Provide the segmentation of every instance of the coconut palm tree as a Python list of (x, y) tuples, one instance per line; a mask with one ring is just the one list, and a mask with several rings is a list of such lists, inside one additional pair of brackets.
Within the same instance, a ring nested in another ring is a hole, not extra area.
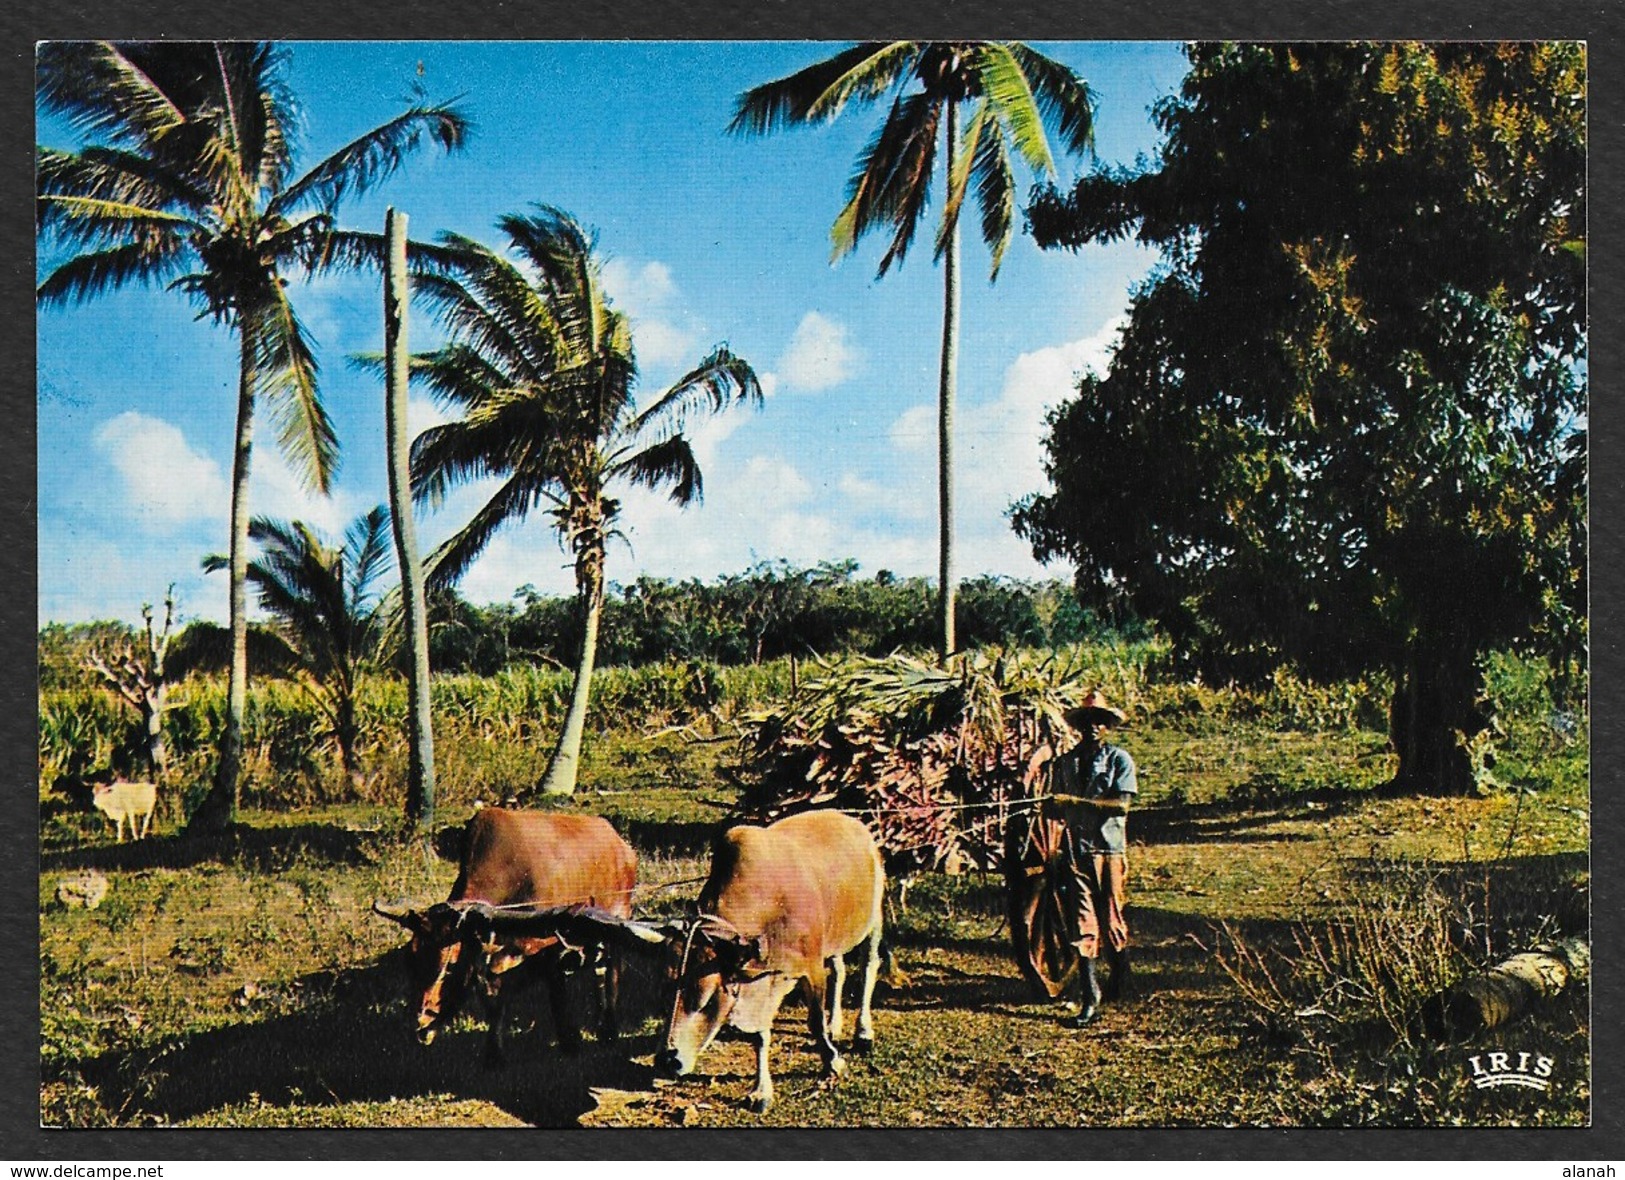
[(414, 358), (413, 371), (459, 419), (427, 430), (413, 443), (413, 495), (421, 502), (440, 503), (451, 486), (494, 476), (500, 485), (466, 525), (429, 556), (430, 586), (448, 586), (465, 572), (501, 526), (542, 508), (573, 558), (583, 635), (565, 723), (539, 788), (545, 795), (574, 792), (604, 592), (606, 549), (621, 510), (616, 485), (665, 490), (684, 507), (702, 495), (702, 474), (683, 426), (692, 415), (763, 400), (758, 379), (749, 364), (721, 345), (641, 410), (633, 399), (637, 376), (630, 323), (608, 300), (593, 237), (560, 209), (537, 205), (534, 213), (500, 218), (513, 259), (453, 233), (440, 235), (443, 249), (462, 258), (453, 274), (419, 274), (416, 290), (429, 299), (449, 333), (446, 347)]
[[(1046, 126), (1070, 152), (1085, 152), (1092, 147), (1093, 99), (1087, 85), (1068, 68), (1018, 42), (920, 42), (863, 43), (787, 77), (750, 89), (739, 98), (730, 132), (754, 134), (833, 120), (852, 102), (873, 102), (892, 95), (886, 119), (866, 146), (847, 185), (847, 201), (831, 228), (836, 259), (852, 251), (861, 237), (874, 230), (890, 231), (891, 241), (880, 261), (879, 275), (903, 260), (928, 205), (940, 140), (946, 188), (934, 251), (944, 264), (944, 312), (939, 389), (939, 470), (941, 655), (944, 660), (955, 650), (952, 520), (952, 433), (957, 364), (959, 300), (959, 213), (973, 185), (982, 236), (991, 253), (991, 278), (996, 278), (1012, 234), (1015, 199), (1012, 151), (1040, 176), (1055, 171)], [(962, 106), (970, 109), (962, 133), (959, 124)]]
[[(359, 755), (360, 728), (356, 707), (360, 671), (377, 653), (383, 630), (379, 599), (373, 590), (390, 557), (388, 511), (381, 505), (357, 519), (347, 531), (342, 546), (331, 545), (307, 524), (256, 517), (250, 524), (250, 537), (259, 547), (259, 556), (247, 565), (246, 579), (256, 592), (261, 607), (273, 618), (275, 631), (289, 649), (297, 676), (324, 714), (344, 768), (354, 787), (365, 783)], [(211, 554), (203, 563), (208, 573), (229, 567), (229, 557)]]
[(379, 237), (337, 231), (333, 213), (340, 201), (387, 178), (427, 136), (453, 151), (465, 141), (468, 122), (453, 105), (416, 105), (331, 154), (301, 175), (294, 172), (297, 105), (287, 83), (287, 52), (268, 43), (179, 43), (50, 42), (37, 55), (38, 100), (43, 111), (64, 116), (91, 143), (76, 152), (37, 148), (37, 230), (70, 257), (50, 270), (36, 291), (41, 307), (79, 303), (132, 283), (166, 283), (238, 337), (239, 367), (230, 531), (230, 620), (232, 651), (226, 722), (215, 785), (192, 822), (208, 829), (229, 826), (235, 819), (247, 677), (245, 591), (249, 518), (246, 493), (256, 404), (262, 396), (271, 412), (281, 448), (311, 487), (326, 492), (337, 462), (337, 439), (318, 395), (315, 353), (288, 297), (286, 274), (357, 265), (381, 256)]

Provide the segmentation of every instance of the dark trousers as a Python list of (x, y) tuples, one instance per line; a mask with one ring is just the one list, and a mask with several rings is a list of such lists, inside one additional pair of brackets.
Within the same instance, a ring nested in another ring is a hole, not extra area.
[(1102, 933), (1113, 955), (1127, 947), (1129, 931), (1125, 915), (1126, 882), (1128, 869), (1126, 854), (1068, 851), (1067, 862), (1071, 872), (1071, 888), (1066, 891), (1066, 914), (1071, 942), (1081, 956), (1092, 959), (1100, 956)]

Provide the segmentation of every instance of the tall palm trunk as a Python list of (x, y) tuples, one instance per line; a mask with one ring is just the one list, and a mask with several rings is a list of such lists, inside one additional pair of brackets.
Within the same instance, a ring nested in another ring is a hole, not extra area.
[[(939, 591), (941, 626), (940, 657), (945, 662), (956, 651), (955, 612), (956, 590), (953, 573), (953, 541), (952, 440), (957, 364), (959, 302), (958, 260), (960, 233), (957, 215), (951, 225), (944, 255), (944, 311), (939, 396), (939, 510), (940, 518)], [(946, 103), (945, 135), (946, 141), (945, 164), (950, 183), (955, 170), (957, 142), (957, 108), (953, 101)]]
[(603, 599), (603, 567), (600, 553), (599, 560), (590, 562), (583, 576), (579, 597), (583, 613), (582, 643), (571, 698), (560, 739), (541, 782), (540, 789), (544, 795), (567, 795), (575, 792), (579, 770), (579, 760), (590, 693)]
[(426, 596), (410, 493), (407, 395), (410, 358), (407, 335), (408, 292), (406, 262), (407, 216), (392, 209), (386, 211), (387, 250), (384, 282), (387, 462), (391, 520), (401, 574), (402, 599), (409, 658), (408, 783), (405, 812), (408, 823), (417, 831), (428, 831), (434, 820), (435, 777), (431, 712)]
[(201, 831), (222, 831), (237, 823), (248, 674), (246, 596), (249, 534), (248, 486), (250, 473), (253, 426), (256, 328), (251, 316), (242, 314), (239, 324), (240, 361), (238, 410), (233, 462), (229, 565), (229, 621), (231, 653), (226, 712), (216, 778), (210, 791), (188, 825)]

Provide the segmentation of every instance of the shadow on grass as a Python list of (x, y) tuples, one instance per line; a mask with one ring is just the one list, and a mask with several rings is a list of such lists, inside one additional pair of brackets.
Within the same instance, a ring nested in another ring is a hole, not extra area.
[[(79, 1070), (87, 1083), (98, 1087), (107, 1106), (133, 1122), (144, 1116), (171, 1124), (231, 1106), (378, 1102), (445, 1094), (488, 1102), (527, 1124), (569, 1128), (596, 1105), (593, 1088), (652, 1090), (652, 1069), (631, 1060), (655, 1051), (654, 1035), (596, 1039), (590, 1034), (576, 1054), (564, 1054), (555, 1043), (543, 988), (532, 988), (511, 1000), (507, 1066), (491, 1070), (480, 1062), (485, 1034), (484, 1022), (460, 1021), (427, 1048), (411, 1036), (412, 1020), (403, 994), (404, 963), (392, 953), (366, 968), (306, 976), (289, 989), (297, 1009), (269, 1015), (244, 1014), (242, 1022), (87, 1061)], [(639, 1029), (653, 1007), (653, 978), (629, 971), (621, 1006), (623, 1028)], [(586, 976), (572, 978), (573, 1012), (587, 1013)]]
[[(1349, 812), (1370, 796), (1368, 792), (1328, 788), (1313, 791), (1297, 792), (1282, 798), (1259, 800), (1230, 800), (1201, 804), (1159, 804), (1133, 809), (1128, 820), (1131, 842), (1157, 844), (1220, 843), (1228, 841), (1258, 839), (1257, 830), (1282, 821), (1308, 819), (1323, 821)], [(1299, 842), (1317, 839), (1312, 834), (1272, 833), (1262, 837), (1271, 842)]]
[(626, 839), (643, 854), (682, 857), (708, 856), (715, 840), (730, 824), (722, 821), (649, 820), (611, 816), (611, 821)]
[(259, 871), (277, 872), (303, 859), (334, 865), (354, 866), (370, 862), (391, 838), (376, 831), (356, 830), (330, 824), (307, 823), (266, 827), (239, 825), (222, 834), (194, 834), (184, 833), (85, 847), (48, 851), (41, 854), (41, 871), (88, 869), (131, 871), (157, 868), (182, 869), (205, 863), (229, 864)]

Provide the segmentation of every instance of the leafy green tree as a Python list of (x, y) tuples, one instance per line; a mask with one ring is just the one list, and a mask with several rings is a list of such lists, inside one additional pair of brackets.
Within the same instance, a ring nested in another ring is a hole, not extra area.
[(346, 145), (301, 174), (295, 172), (298, 108), (287, 82), (287, 51), (264, 42), (45, 42), (37, 52), (37, 94), (41, 110), (65, 117), (90, 143), (76, 152), (37, 148), (37, 230), (68, 258), (54, 265), (36, 290), (43, 308), (78, 303), (133, 283), (164, 283), (190, 298), (203, 314), (234, 332), (240, 349), (230, 531), (230, 619), (232, 658), (219, 768), (213, 788), (192, 822), (207, 829), (230, 826), (236, 813), (247, 678), (246, 578), (249, 523), (247, 491), (255, 412), (262, 397), (271, 411), (281, 448), (311, 487), (326, 492), (336, 465), (339, 444), (318, 394), (316, 355), (289, 298), (287, 276), (355, 265), (378, 256), (377, 237), (336, 230), (333, 211), (344, 198), (366, 190), (392, 174), (427, 135), (450, 151), (463, 144), (468, 122), (453, 106), (417, 105)]
[(1394, 675), (1391, 726), (1400, 789), (1457, 793), (1473, 785), (1466, 742), (1479, 730), (1477, 658), (1495, 645), (1532, 644), (1562, 655), (1585, 638), (1586, 69), (1580, 44), (1436, 44), (1194, 45), (1182, 91), (1156, 108), (1166, 140), (1156, 168), (1090, 175), (1069, 192), (1039, 193), (1028, 216), (1041, 245), (1070, 247), (1131, 234), (1164, 252), (1164, 264), (1136, 295), (1109, 372), (1052, 415), (1047, 445), (1054, 491), (1020, 507), (1015, 524), (1040, 556), (1072, 558), (1087, 604), (1155, 620), (1204, 667), (1226, 676), (1258, 676), (1285, 660), (1325, 678), (1381, 667)]
[[(903, 259), (929, 203), (940, 140), (946, 191), (934, 250), (944, 265), (944, 315), (939, 388), (940, 652), (944, 660), (956, 650), (952, 475), (952, 430), (958, 356), (959, 282), (959, 213), (972, 190), (983, 239), (991, 253), (991, 277), (995, 279), (1012, 235), (1016, 193), (1011, 151), (1042, 177), (1055, 172), (1046, 126), (1070, 152), (1085, 152), (1092, 146), (1093, 99), (1085, 83), (1069, 69), (1017, 42), (917, 42), (863, 43), (787, 77), (755, 87), (740, 97), (730, 131), (765, 134), (780, 128), (831, 121), (852, 101), (873, 102), (892, 96), (888, 115), (861, 155), (847, 188), (847, 202), (831, 228), (836, 258), (851, 252), (863, 235), (879, 229), (892, 235), (879, 265), (880, 276)], [(962, 107), (970, 110), (962, 133), (959, 123)]]
[(508, 215), (498, 221), (520, 263), (457, 234), (441, 235), (447, 254), (458, 259), (452, 273), (420, 275), (417, 289), (433, 303), (452, 339), (443, 349), (414, 358), (414, 372), (460, 418), (421, 433), (412, 455), (414, 496), (438, 504), (452, 486), (493, 476), (501, 482), (488, 502), (427, 560), (431, 585), (452, 583), (466, 571), (500, 527), (544, 507), (559, 538), (574, 556), (582, 636), (568, 713), (539, 790), (547, 794), (574, 792), (604, 596), (606, 549), (622, 507), (611, 491), (626, 484), (666, 490), (680, 506), (696, 501), (702, 494), (702, 475), (683, 427), (692, 414), (719, 412), (740, 401), (761, 404), (761, 389), (752, 368), (722, 345), (641, 410), (633, 400), (637, 377), (630, 323), (609, 303), (592, 237), (564, 212), (540, 205), (534, 215)]
[[(361, 733), (357, 708), (360, 673), (377, 655), (383, 630), (376, 585), (391, 556), (388, 511), (380, 506), (354, 521), (341, 547), (329, 544), (304, 522), (284, 522), (258, 517), (251, 523), (250, 537), (259, 547), (259, 556), (248, 564), (247, 581), (255, 590), (261, 607), (273, 618), (275, 631), (289, 648), (296, 677), (322, 711), (348, 777), (358, 789), (365, 781), (359, 750)], [(229, 568), (229, 558), (213, 554), (203, 562), (208, 573)]]

